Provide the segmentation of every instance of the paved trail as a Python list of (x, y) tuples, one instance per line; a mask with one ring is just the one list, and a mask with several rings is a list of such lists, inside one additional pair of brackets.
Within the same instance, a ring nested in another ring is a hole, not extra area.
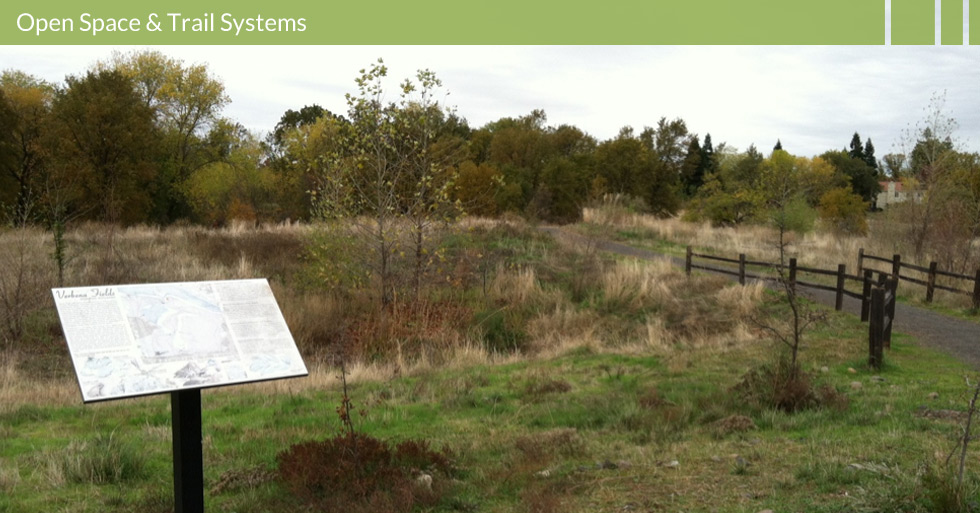
[[(923, 344), (954, 356), (975, 369), (980, 369), (980, 324), (963, 320), (899, 302), (896, 307), (894, 330), (913, 336)], [(606, 240), (591, 241), (599, 249), (607, 252), (644, 259), (661, 259), (667, 256), (660, 253)], [(809, 298), (832, 307), (835, 302), (835, 293), (812, 289), (807, 291)], [(861, 304), (859, 300), (844, 296), (844, 310), (855, 315), (860, 315)], [(550, 234), (585, 241), (585, 237), (554, 227), (541, 228)], [(678, 266), (683, 267), (685, 263), (683, 258), (669, 257)]]

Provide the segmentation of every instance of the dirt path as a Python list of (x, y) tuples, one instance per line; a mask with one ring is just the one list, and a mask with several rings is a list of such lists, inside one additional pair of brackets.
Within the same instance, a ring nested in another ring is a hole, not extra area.
[[(926, 346), (940, 350), (957, 358), (975, 369), (980, 369), (980, 324), (951, 317), (925, 309), (897, 302), (894, 326), (894, 330), (914, 337)], [(606, 240), (587, 240), (599, 250), (642, 259), (656, 259), (669, 258), (680, 268), (685, 265), (684, 259), (679, 257), (669, 257), (660, 253)], [(808, 289), (807, 296), (816, 301), (832, 307), (835, 301), (835, 293), (814, 289)], [(541, 229), (555, 236), (560, 236), (575, 240), (587, 241), (586, 237), (553, 227), (544, 227)], [(861, 304), (859, 300), (844, 296), (844, 310), (855, 315), (860, 315)]]

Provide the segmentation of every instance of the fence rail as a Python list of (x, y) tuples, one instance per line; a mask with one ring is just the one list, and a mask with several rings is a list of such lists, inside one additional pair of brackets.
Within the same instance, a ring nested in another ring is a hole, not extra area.
[[(980, 269), (972, 276), (938, 269), (938, 262), (932, 261), (927, 267), (902, 261), (901, 255), (896, 254), (890, 259), (884, 257), (868, 254), (861, 248), (858, 253), (858, 273), (863, 269), (865, 260), (889, 263), (893, 266), (891, 272), (898, 281), (905, 281), (926, 288), (925, 302), (933, 302), (935, 290), (939, 290), (971, 297), (974, 310), (980, 308)], [(939, 276), (943, 277), (973, 282), (973, 288), (965, 290), (954, 286), (937, 284), (936, 280)], [(902, 270), (911, 270), (925, 275), (925, 279), (911, 276), (907, 273), (902, 275)]]
[[(864, 302), (870, 301), (869, 297), (870, 292), (864, 290), (860, 293), (846, 290), (846, 284), (848, 280), (863, 283), (872, 277), (851, 275), (847, 274), (845, 264), (840, 264), (836, 270), (831, 270), (799, 266), (795, 258), (789, 258), (789, 266), (785, 269), (788, 274), (788, 281), (803, 286), (836, 293), (835, 307), (839, 312), (843, 307), (843, 297), (847, 296), (860, 299)], [(748, 266), (760, 267), (772, 270), (778, 269), (780, 265), (776, 263), (747, 260), (745, 254), (739, 254), (738, 259), (729, 258), (693, 252), (693, 248), (688, 245), (685, 262), (685, 271), (689, 276), (692, 269), (697, 269), (729, 275), (737, 276), (740, 284), (744, 285), (747, 279), (777, 281), (778, 277), (759, 274), (752, 274), (746, 271)], [(797, 277), (799, 273), (805, 273), (824, 276), (835, 277), (836, 281), (835, 285), (830, 285), (801, 280)], [(694, 258), (738, 265), (738, 270), (695, 263)]]
[[(839, 264), (836, 270), (798, 266), (796, 258), (790, 258), (788, 267), (783, 270), (781, 264), (746, 260), (745, 254), (741, 254), (735, 259), (692, 252), (693, 248), (689, 245), (686, 249), (685, 271), (688, 276), (696, 269), (736, 276), (743, 286), (747, 279), (766, 280), (786, 279), (792, 288), (798, 285), (836, 293), (835, 309), (840, 312), (843, 308), (843, 298), (846, 296), (861, 300), (861, 322), (869, 321), (869, 366), (878, 370), (882, 364), (883, 348), (890, 348), (892, 323), (894, 319), (899, 269), (901, 265), (899, 254), (891, 260), (864, 254), (862, 249), (859, 255), (858, 275), (847, 275), (845, 264)], [(879, 270), (862, 268), (863, 257), (893, 263), (894, 273), (890, 274)], [(836, 277), (834, 286), (825, 284), (798, 280), (798, 273), (806, 273), (821, 276)], [(747, 273), (747, 266), (761, 267), (777, 270), (778, 277)], [(697, 264), (695, 258), (738, 265), (737, 269)], [(861, 293), (846, 290), (847, 281), (862, 283)], [(935, 284), (935, 263), (930, 265), (932, 274), (930, 290), (937, 288), (944, 290), (949, 289)], [(913, 278), (904, 278), (913, 283), (925, 283)], [(978, 283), (980, 283), (980, 271), (978, 271)], [(916, 268), (906, 263), (909, 268)], [(873, 278), (878, 273), (877, 281)]]

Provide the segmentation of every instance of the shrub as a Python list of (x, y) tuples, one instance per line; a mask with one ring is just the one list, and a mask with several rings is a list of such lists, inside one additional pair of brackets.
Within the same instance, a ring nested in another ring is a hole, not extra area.
[(842, 410), (848, 406), (848, 398), (830, 386), (815, 386), (810, 375), (794, 367), (784, 359), (773, 365), (764, 365), (747, 373), (733, 389), (747, 403), (758, 406), (776, 408), (790, 413), (816, 407), (826, 407)]
[(868, 231), (868, 225), (866, 217), (868, 205), (848, 187), (844, 188), (837, 187), (828, 191), (821, 197), (818, 207), (819, 216), (836, 233), (842, 235), (866, 235)]
[(450, 453), (446, 448), (438, 452), (430, 449), (426, 441), (409, 440), (398, 444), (393, 448), (385, 442), (363, 434), (347, 434), (323, 441), (312, 441), (294, 445), (278, 456), (278, 476), (283, 485), (314, 510), (377, 513), (411, 511), (415, 505), (432, 506), (438, 503), (446, 486), (446, 479), (434, 480), (432, 474), (439, 473), (445, 477), (451, 473)]

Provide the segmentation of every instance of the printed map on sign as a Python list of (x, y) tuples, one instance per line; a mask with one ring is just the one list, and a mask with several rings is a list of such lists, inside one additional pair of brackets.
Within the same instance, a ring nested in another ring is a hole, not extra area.
[(254, 381), (307, 375), (307, 371), (266, 280), (224, 281), (52, 289), (83, 397), (87, 402)]
[(230, 333), (212, 286), (206, 282), (180, 287), (175, 285), (126, 287), (119, 290), (124, 310), (139, 348), (146, 362), (163, 362), (203, 358), (225, 358), (237, 356)]

